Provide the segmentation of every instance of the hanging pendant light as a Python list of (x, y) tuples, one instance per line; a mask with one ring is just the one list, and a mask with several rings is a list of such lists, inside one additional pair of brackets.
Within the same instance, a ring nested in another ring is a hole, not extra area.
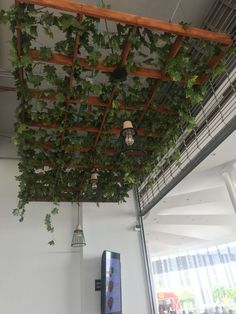
[(97, 187), (98, 178), (98, 174), (95, 172), (94, 171), (91, 175), (91, 179), (92, 189), (95, 190), (96, 190), (98, 186)]
[(121, 137), (122, 135), (125, 139), (125, 142), (127, 146), (130, 146), (134, 144), (134, 137), (136, 134), (137, 133), (133, 126), (132, 122), (128, 120), (127, 120), (123, 122), (123, 128), (121, 132)]
[(71, 247), (82, 247), (86, 245), (84, 234), (81, 226), (79, 222), (80, 220), (80, 204), (78, 204), (78, 222), (73, 234), (71, 245)]

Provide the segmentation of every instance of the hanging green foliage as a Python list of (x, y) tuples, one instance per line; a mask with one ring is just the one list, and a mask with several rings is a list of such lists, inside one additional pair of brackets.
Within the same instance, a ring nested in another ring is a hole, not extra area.
[[(190, 41), (186, 38), (180, 50), (175, 58), (167, 58), (176, 35), (152, 31), (146, 28), (140, 28), (134, 33), (131, 26), (116, 23), (116, 29), (110, 32), (100, 27), (98, 18), (85, 17), (81, 20), (76, 16), (66, 13), (56, 14), (44, 7), (37, 7), (27, 4), (20, 4), (0, 13), (0, 23), (8, 23), (13, 35), (10, 57), (12, 65), (19, 105), (16, 112), (17, 120), (15, 126), (15, 140), (21, 160), (19, 164), (19, 204), (13, 212), (23, 222), (26, 205), (31, 201), (50, 201), (56, 204), (52, 211), (46, 215), (44, 222), (48, 231), (53, 232), (52, 218), (59, 212), (57, 203), (61, 201), (122, 202), (128, 195), (128, 191), (135, 185), (140, 183), (152, 171), (157, 159), (161, 158), (180, 135), (183, 129), (191, 130), (195, 125), (191, 112), (194, 106), (203, 99), (206, 86), (197, 84), (198, 77), (203, 73), (211, 76), (217, 69), (206, 72), (206, 64), (211, 56), (220, 51), (220, 45), (203, 42), (205, 54), (197, 59), (192, 58)], [(143, 67), (164, 71), (168, 80), (158, 81), (156, 94), (153, 98), (140, 123), (140, 116), (146, 107), (152, 89), (156, 82), (154, 78), (142, 78), (134, 75), (123, 81), (116, 81), (110, 73), (103, 73), (93, 68), (97, 66), (118, 66), (121, 60), (122, 50), (127, 41), (131, 42), (131, 48), (124, 66), (129, 73)], [(132, 151), (128, 152), (122, 137), (108, 133), (113, 128), (121, 128), (124, 120), (131, 120), (136, 128), (144, 130), (142, 136), (137, 135), (133, 151), (142, 152), (139, 156), (132, 155)], [(51, 59), (55, 53), (72, 60), (75, 52), (75, 43), (78, 34), (80, 42), (78, 49), (78, 56), (73, 64), (52, 64)], [(96, 137), (104, 117), (104, 113), (110, 101), (110, 106), (100, 138), (96, 146)], [(91, 189), (91, 171), (98, 171), (98, 190)], [(95, 96), (98, 103), (106, 103), (99, 106), (90, 106), (88, 99)], [(44, 39), (47, 35), (50, 45), (39, 45)], [(39, 54), (37, 59), (32, 58), (32, 49)], [(19, 35), (16, 30), (21, 30), (20, 48), (19, 52)], [(110, 98), (115, 87), (114, 98)], [(177, 151), (174, 160), (179, 159)], [(94, 128), (98, 131), (90, 132)]]

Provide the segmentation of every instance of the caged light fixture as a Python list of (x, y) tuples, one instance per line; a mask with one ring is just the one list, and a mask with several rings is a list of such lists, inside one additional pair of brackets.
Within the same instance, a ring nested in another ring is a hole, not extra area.
[(133, 126), (132, 122), (128, 120), (127, 120), (123, 122), (123, 128), (121, 132), (121, 137), (122, 135), (125, 139), (125, 142), (127, 146), (130, 146), (134, 144), (134, 137), (136, 134), (137, 133)]
[(78, 213), (77, 224), (73, 234), (71, 245), (71, 247), (82, 247), (86, 245), (84, 234), (82, 228), (80, 224), (80, 210), (81, 206), (82, 205), (78, 204)]

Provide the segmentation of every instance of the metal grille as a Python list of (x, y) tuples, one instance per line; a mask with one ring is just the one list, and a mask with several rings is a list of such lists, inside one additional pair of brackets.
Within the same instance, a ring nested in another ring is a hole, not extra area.
[[(153, 171), (143, 182), (138, 188), (138, 195), (143, 216), (156, 204), (177, 184), (207, 156), (218, 145), (235, 129), (236, 123), (236, 54), (231, 54), (225, 60), (226, 69), (222, 75), (213, 81), (209, 81), (208, 87), (205, 99), (192, 110), (191, 115), (195, 118), (196, 126), (193, 131), (189, 133), (186, 129), (182, 129), (182, 136), (177, 140), (175, 148), (170, 149), (163, 158), (158, 161)], [(220, 31), (232, 34), (235, 43), (236, 37), (236, 1), (218, 0), (214, 4), (201, 27), (206, 28), (216, 31)], [(192, 44), (192, 53), (196, 58), (200, 58), (205, 54), (193, 39)], [(168, 87), (171, 88), (171, 82)]]

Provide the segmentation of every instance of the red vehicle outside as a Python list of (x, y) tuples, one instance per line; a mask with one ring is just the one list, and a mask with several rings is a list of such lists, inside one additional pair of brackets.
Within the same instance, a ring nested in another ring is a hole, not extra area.
[(181, 313), (181, 305), (177, 296), (177, 295), (172, 292), (158, 292), (157, 295), (159, 306), (159, 312), (160, 314), (167, 313), (173, 313), (171, 314), (177, 313)]

